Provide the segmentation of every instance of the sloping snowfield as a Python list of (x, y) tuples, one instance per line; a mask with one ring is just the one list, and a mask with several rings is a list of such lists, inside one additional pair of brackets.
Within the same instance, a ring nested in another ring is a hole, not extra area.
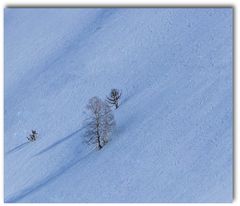
[[(178, 9), (116, 9), (5, 9), (5, 49), (4, 138), (4, 170), (5, 202), (232, 202), (232, 139), (233, 134), (232, 105), (232, 70), (232, 17), (232, 8)], [(106, 97), (113, 87), (122, 90), (121, 106), (114, 113), (117, 124), (110, 141), (102, 150), (98, 151), (83, 143), (83, 135), (84, 113), (87, 102), (92, 96)], [(37, 141), (28, 143), (26, 137), (33, 128), (40, 134)]]

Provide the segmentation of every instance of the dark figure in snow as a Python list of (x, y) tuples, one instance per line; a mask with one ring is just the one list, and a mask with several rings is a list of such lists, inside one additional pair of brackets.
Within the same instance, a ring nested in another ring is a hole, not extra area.
[(119, 106), (119, 101), (121, 97), (121, 93), (122, 94), (118, 89), (112, 89), (110, 93), (109, 97), (107, 97), (107, 103), (111, 105), (109, 106), (115, 106), (115, 108), (116, 110)]
[(30, 141), (36, 141), (38, 133), (37, 134), (36, 130), (32, 130), (32, 133), (26, 138)]

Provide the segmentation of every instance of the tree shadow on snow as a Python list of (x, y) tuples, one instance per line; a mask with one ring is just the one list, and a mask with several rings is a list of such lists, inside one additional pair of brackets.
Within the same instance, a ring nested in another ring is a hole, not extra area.
[[(82, 160), (88, 157), (95, 149), (95, 148), (89, 151), (83, 156), (82, 157), (77, 155), (71, 160), (54, 171), (41, 180), (22, 190), (8, 197), (5, 197), (5, 202), (8, 203), (12, 203), (20, 201), (22, 199), (31, 193), (34, 192), (43, 187), (65, 173), (67, 171), (73, 167)], [(42, 150), (33, 156), (36, 156), (44, 153), (72, 138), (78, 136), (77, 134), (78, 134), (86, 127), (83, 127), (73, 132), (65, 137)], [(14, 148), (15, 150), (22, 147), (29, 142), (25, 142), (27, 143), (17, 146), (19, 147)]]
[(7, 152), (6, 153), (6, 154), (10, 154), (10, 153), (18, 151), (25, 147), (29, 142), (24, 142), (26, 143), (23, 143), (15, 147)]
[(82, 157), (76, 158), (72, 160), (68, 163), (62, 166), (54, 172), (51, 174), (45, 177), (44, 179), (37, 182), (27, 188), (20, 191), (9, 197), (6, 197), (5, 199), (5, 203), (12, 203), (20, 201), (22, 199), (31, 193), (32, 193), (43, 187), (47, 184), (53, 181), (70, 169), (73, 167), (82, 160), (88, 157), (88, 156), (96, 149), (92, 150), (84, 156)]
[(62, 138), (58, 141), (57, 141), (51, 145), (40, 151), (33, 156), (36, 156), (40, 155), (48, 151), (64, 142), (74, 137), (75, 137), (75, 135), (82, 131), (85, 127), (83, 127), (75, 131), (63, 138)]

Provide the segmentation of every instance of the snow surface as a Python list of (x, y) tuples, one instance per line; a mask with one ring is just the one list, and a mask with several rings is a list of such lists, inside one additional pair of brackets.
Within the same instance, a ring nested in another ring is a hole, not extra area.
[[(232, 63), (232, 8), (178, 9), (125, 9), (21, 9), (7, 8), (5, 12), (5, 67), (4, 120), (5, 139), (4, 172), (5, 202), (232, 202), (232, 139), (233, 134), (232, 105)], [(121, 89), (123, 94), (120, 107), (114, 113), (117, 125), (109, 143), (99, 152), (82, 143), (85, 106), (91, 97), (96, 96), (103, 98), (110, 92), (111, 88)], [(41, 134), (37, 142), (28, 143), (26, 137), (33, 128)]]

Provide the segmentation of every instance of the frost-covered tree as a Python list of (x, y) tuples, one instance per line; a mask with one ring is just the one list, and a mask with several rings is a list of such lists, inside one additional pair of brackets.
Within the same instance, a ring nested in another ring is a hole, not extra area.
[(38, 137), (38, 132), (37, 134), (36, 130), (32, 130), (31, 134), (27, 137), (28, 140), (32, 142), (32, 141), (36, 141), (36, 140)]
[(115, 106), (116, 110), (119, 106), (119, 101), (121, 97), (121, 92), (117, 89), (112, 89), (109, 96), (107, 96), (107, 103), (111, 106)]
[(104, 102), (102, 103), (104, 104), (103, 111), (102, 128), (102, 135), (103, 145), (107, 144), (109, 140), (110, 133), (112, 132), (113, 128), (116, 124), (114, 118), (114, 116), (112, 112), (110, 107)]
[(86, 108), (87, 108), (87, 116), (85, 124), (85, 134), (84, 134), (86, 142), (89, 144), (95, 144), (98, 150), (99, 149), (100, 150), (108, 141), (113, 128), (115, 125), (114, 117), (110, 107), (103, 101), (99, 98), (98, 97), (94, 97), (89, 100), (89, 101)]

